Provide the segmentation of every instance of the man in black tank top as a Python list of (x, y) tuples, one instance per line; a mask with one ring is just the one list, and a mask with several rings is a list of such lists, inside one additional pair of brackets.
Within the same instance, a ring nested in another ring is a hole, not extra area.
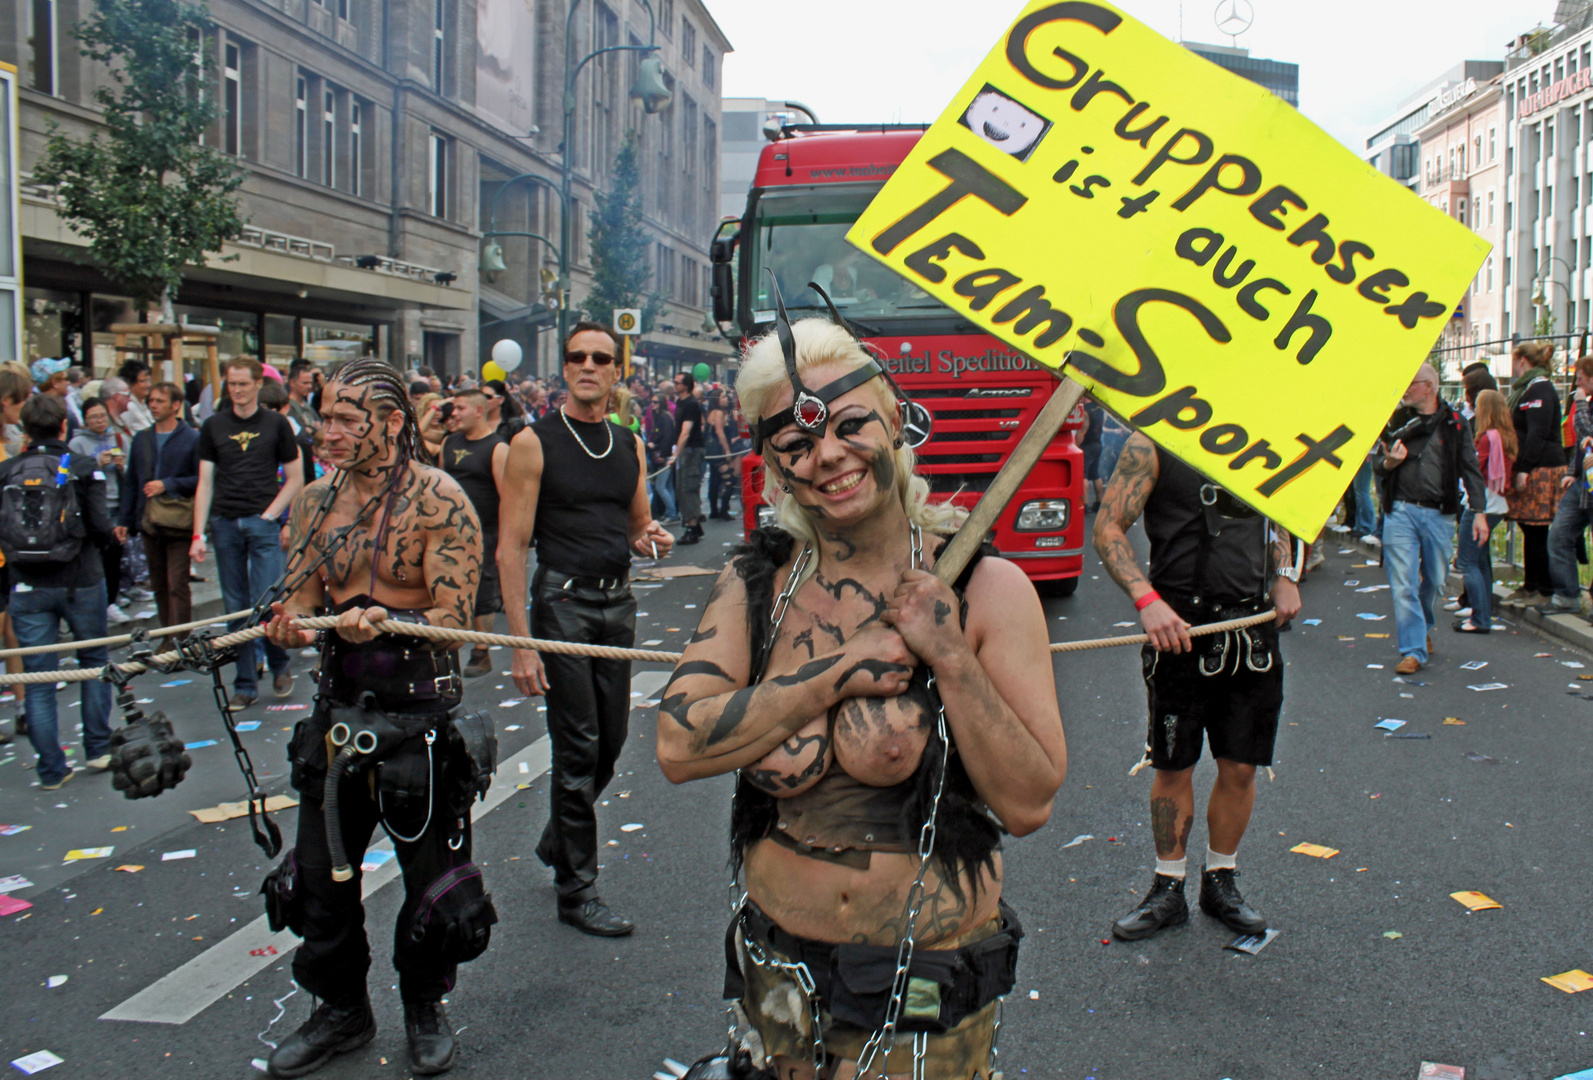
[[(504, 610), (495, 559), (501, 486), (509, 448), (490, 415), (488, 398), (480, 388), (456, 389), (452, 396), (454, 408), (447, 422), (450, 433), (444, 440), (440, 464), (463, 488), (481, 520), (484, 561), (473, 614), (473, 629), (489, 633), (494, 629), (495, 614)], [(491, 671), (489, 650), (476, 646), (463, 670), (466, 677), (478, 677)]]
[[(1144, 761), (1155, 769), (1150, 804), (1157, 863), (1153, 887), (1141, 903), (1112, 926), (1115, 936), (1130, 941), (1188, 921), (1184, 889), (1187, 842), (1194, 819), (1193, 772), (1205, 734), (1219, 770), (1207, 809), (1208, 847), (1200, 894), (1201, 909), (1240, 934), (1264, 933), (1267, 922), (1245, 902), (1236, 887), (1236, 853), (1252, 813), (1256, 767), (1270, 767), (1282, 702), (1283, 668), (1276, 629), (1300, 610), (1293, 538), (1136, 432), (1127, 441), (1104, 493), (1094, 532), (1094, 544), (1104, 566), (1134, 602), (1151, 643), (1141, 651), (1150, 714)], [(1245, 629), (1191, 638), (1190, 625), (1228, 620), (1267, 610), (1276, 610), (1276, 620)], [(1142, 514), (1150, 548), (1149, 577), (1143, 572), (1125, 533)]]
[[(617, 339), (605, 326), (579, 321), (566, 342), (563, 374), (569, 386), (569, 399), (515, 436), (510, 445), (502, 490), (498, 564), (510, 634), (621, 647), (634, 644), (636, 603), (627, 580), (632, 551), (661, 556), (671, 549), (673, 536), (651, 518), (645, 482), (645, 450), (639, 437), (606, 419), (607, 405), (616, 376)], [(605, 936), (627, 935), (635, 928), (600, 901), (596, 888), (598, 845), (595, 807), (628, 736), (630, 662), (515, 650), (513, 676), (522, 694), (546, 694), (548, 731), (552, 745), (550, 818), (536, 852), (555, 871), (559, 919), (585, 932)], [(538, 566), (530, 588), (531, 609), (528, 621), (526, 562), (534, 535)]]

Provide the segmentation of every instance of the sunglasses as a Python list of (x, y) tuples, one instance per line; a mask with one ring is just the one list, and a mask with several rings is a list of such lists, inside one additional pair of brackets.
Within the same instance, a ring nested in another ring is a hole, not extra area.
[(589, 357), (596, 366), (606, 366), (612, 364), (615, 358), (612, 354), (601, 352), (570, 351), (565, 355), (565, 364), (583, 364)]

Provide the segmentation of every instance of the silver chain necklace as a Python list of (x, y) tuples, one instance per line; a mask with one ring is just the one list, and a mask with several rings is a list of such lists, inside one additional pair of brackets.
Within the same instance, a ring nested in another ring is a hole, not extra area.
[(605, 422), (604, 426), (608, 436), (608, 446), (602, 454), (593, 453), (575, 431), (569, 420), (567, 415), (561, 405), (559, 413), (568, 431), (588, 457), (594, 460), (600, 460), (604, 458), (612, 451), (614, 443), (612, 426)]

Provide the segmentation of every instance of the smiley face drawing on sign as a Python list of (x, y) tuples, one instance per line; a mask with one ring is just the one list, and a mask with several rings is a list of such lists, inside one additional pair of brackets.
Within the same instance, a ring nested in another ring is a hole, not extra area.
[(987, 84), (966, 110), (960, 122), (997, 149), (1021, 161), (1026, 161), (1051, 126), (1050, 121)]

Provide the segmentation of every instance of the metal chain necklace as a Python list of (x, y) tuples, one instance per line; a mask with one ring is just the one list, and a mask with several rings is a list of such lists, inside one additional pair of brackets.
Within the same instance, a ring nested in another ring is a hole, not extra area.
[(567, 415), (561, 405), (559, 413), (568, 431), (588, 457), (594, 460), (600, 460), (606, 457), (612, 451), (614, 443), (613, 428), (605, 421), (604, 426), (608, 436), (608, 446), (602, 454), (593, 453), (575, 431), (569, 420)]

